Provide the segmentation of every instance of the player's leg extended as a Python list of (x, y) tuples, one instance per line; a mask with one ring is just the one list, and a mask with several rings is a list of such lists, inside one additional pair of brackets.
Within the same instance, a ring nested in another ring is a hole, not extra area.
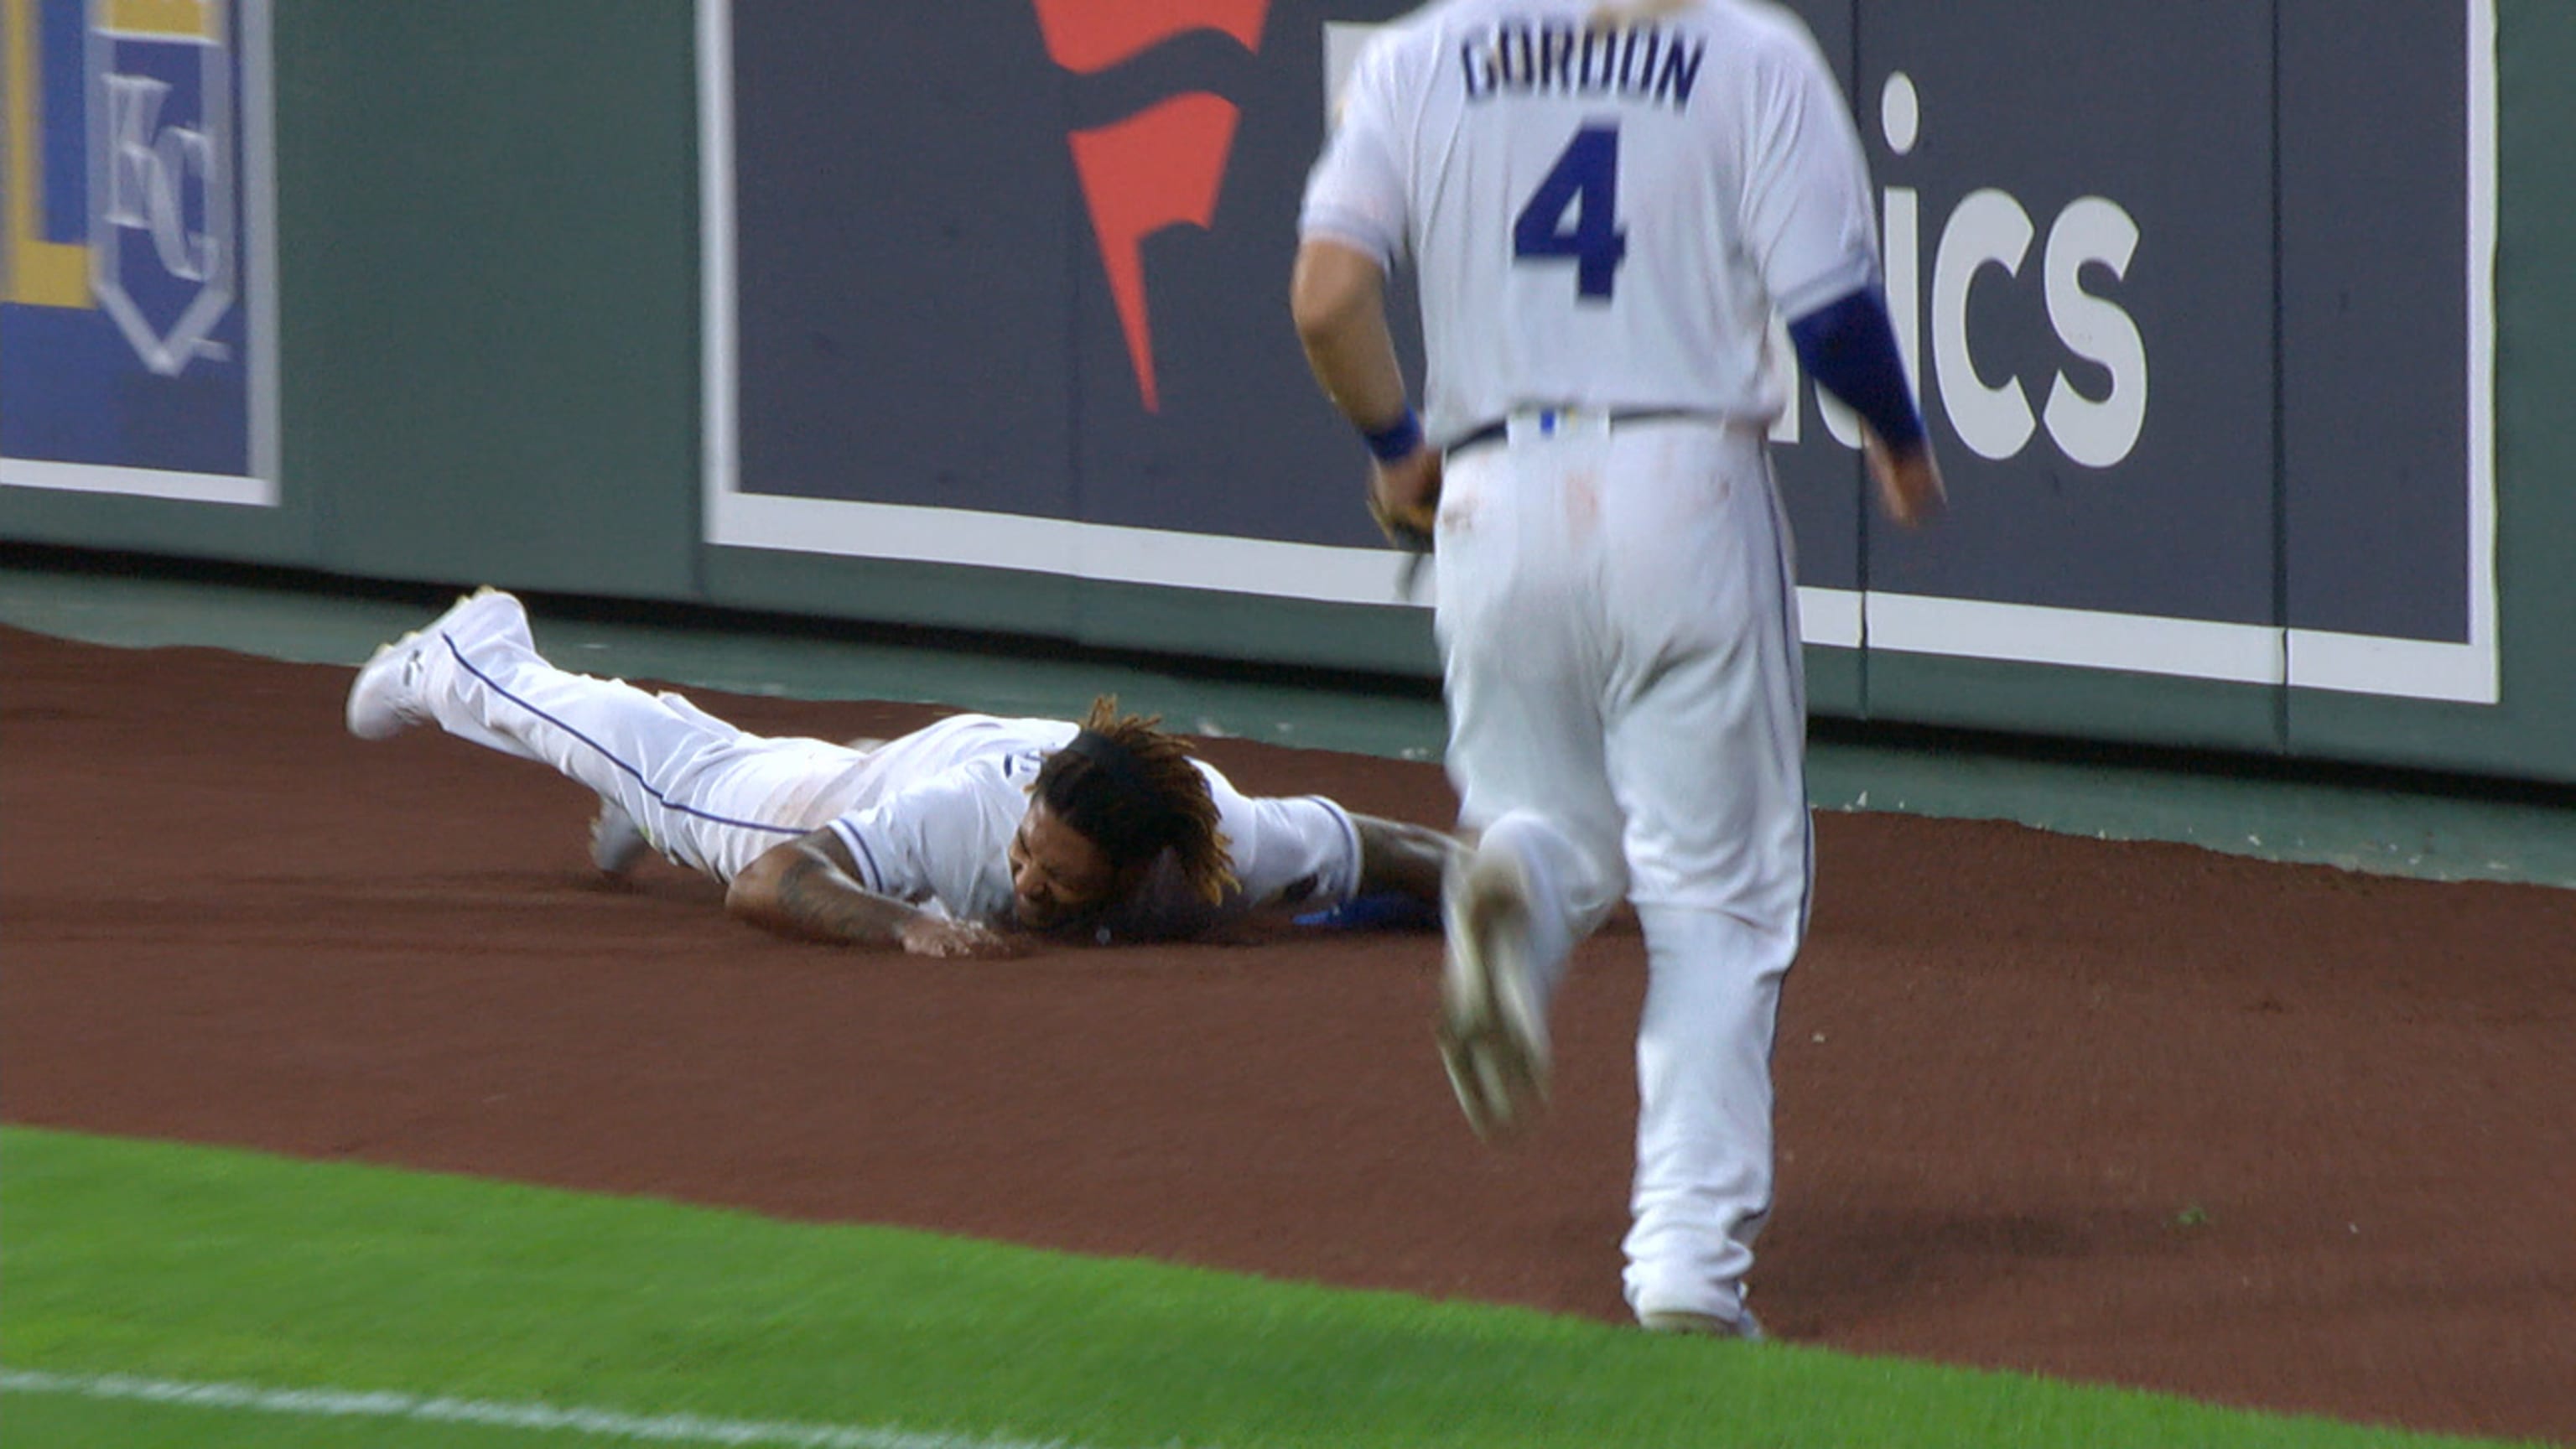
[(1649, 983), (1636, 1046), (1640, 1107), (1630, 1230), (1625, 1240), (1624, 1295), (1641, 1320), (1678, 1312), (1733, 1324), (1746, 1320), (1745, 1280), (1753, 1265), (1755, 1242), (1771, 1211), (1774, 1174), (1773, 1085), (1769, 1070), (1782, 979), (1796, 950), (1795, 939), (1754, 928), (1722, 911), (1639, 905), (1639, 916), (1649, 944)]
[(1573, 944), (1596, 924), (1618, 892), (1617, 820), (1602, 762), (1597, 701), (1601, 671), (1589, 537), (1565, 537), (1561, 448), (1528, 459), (1515, 447), (1460, 461), (1447, 482), (1459, 520), (1440, 550), (1440, 621), (1452, 731), (1448, 762), (1462, 799), (1462, 820), (1481, 837), (1466, 861), (1450, 868), (1444, 893), (1445, 961), (1439, 1034), (1443, 1060), (1471, 1127), (1489, 1139), (1509, 1138), (1534, 1122), (1547, 1099), (1551, 1057), (1547, 1019)]
[(672, 858), (727, 879), (767, 846), (802, 833), (808, 825), (763, 820), (760, 809), (790, 780), (813, 766), (791, 747), (809, 743), (763, 741), (693, 708), (681, 709), (627, 684), (559, 670), (536, 652), (522, 605), (509, 594), (489, 591), (468, 598), (420, 634), (363, 670), (351, 700), (351, 729), (369, 735), (363, 702), (375, 674), (384, 715), (435, 722), (452, 734), (556, 769), (618, 805)]
[[(1638, 1036), (1640, 1119), (1625, 1293), (1641, 1317), (1677, 1313), (1745, 1325), (1742, 1283), (1771, 1204), (1773, 1172), (1771, 1051), (1781, 985), (1802, 935), (1812, 857), (1803, 778), (1804, 697), (1786, 536), (1757, 442), (1708, 429), (1660, 429), (1639, 438), (1644, 474), (1662, 479), (1653, 502), (1625, 520), (1642, 563), (1618, 590), (1626, 634), (1652, 669), (1623, 670), (1613, 686), (1607, 727), (1610, 770), (1627, 819), (1632, 892), (1649, 947), (1649, 987)], [(1646, 535), (1670, 541), (1672, 552), (1651, 556)]]

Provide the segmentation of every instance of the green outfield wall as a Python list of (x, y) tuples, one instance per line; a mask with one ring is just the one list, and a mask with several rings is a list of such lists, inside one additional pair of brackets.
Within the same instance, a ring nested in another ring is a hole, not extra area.
[[(81, 5), (31, 0), (10, 10), (8, 291), (0, 318), (0, 539), (398, 579), (688, 603), (1286, 665), (1435, 674), (1428, 610), (1400, 600), (1357, 501), (1358, 449), (1301, 377), (1282, 302), (1297, 192), (1337, 64), (1393, 0), (1211, 7), (1206, 22), (1127, 37), (1040, 0), (876, 8), (793, 0), (467, 0), (434, 9), (295, 0), (240, 6), (227, 81), (175, 71), (141, 39), (83, 48)], [(1780, 467), (1798, 530), (1819, 714), (2576, 782), (2576, 507), (2576, 345), (2575, 8), (2543, 0), (2295, 0), (2139, 9), (2019, 0), (1799, 0), (1853, 93), (1888, 209), (1892, 269), (1918, 275), (1925, 404), (1960, 504), (1946, 531), (1899, 539), (1868, 520), (1857, 463), (1809, 388), (1797, 387)], [(83, 134), (61, 88), (75, 57), (171, 88), (162, 121), (235, 161), (196, 173), (137, 136)], [(136, 176), (223, 194), (240, 265), (209, 268), (214, 209), (154, 229), (65, 179), (97, 147)], [(2039, 284), (2052, 250), (2121, 232), (2067, 274), (2133, 324), (2138, 358), (2067, 336)], [(2094, 413), (2089, 435), (2052, 415), (1995, 444), (1995, 378), (2039, 412), (2055, 378)], [(1124, 146), (1179, 189), (1117, 191), (1098, 158)], [(178, 464), (196, 418), (221, 413), (235, 452)], [(173, 422), (134, 411), (161, 391)]]

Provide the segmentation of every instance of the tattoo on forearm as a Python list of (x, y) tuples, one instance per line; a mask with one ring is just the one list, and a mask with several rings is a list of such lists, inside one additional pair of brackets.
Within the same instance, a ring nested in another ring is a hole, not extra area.
[(868, 893), (829, 861), (804, 854), (781, 874), (775, 899), (786, 920), (795, 927), (818, 938), (851, 942), (883, 942), (896, 940), (906, 911), (897, 903)]

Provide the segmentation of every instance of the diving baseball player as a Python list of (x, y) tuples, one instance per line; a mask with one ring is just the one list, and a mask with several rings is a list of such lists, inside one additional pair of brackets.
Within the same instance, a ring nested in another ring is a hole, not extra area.
[(1345, 904), (1364, 892), (1433, 897), (1454, 841), (1439, 832), (1351, 812), (1324, 797), (1248, 798), (1149, 719), (1121, 715), (1103, 698), (1084, 723), (960, 714), (895, 740), (859, 746), (748, 734), (679, 697), (557, 669), (537, 653), (520, 600), (489, 588), (464, 598), (432, 624), (384, 647), (357, 673), (345, 706), (349, 730), (378, 740), (430, 721), (460, 738), (552, 767), (602, 797), (593, 855), (605, 870), (621, 868), (638, 839), (726, 884), (728, 912), (782, 934), (940, 956), (1008, 954), (1017, 944), (1003, 926), (1096, 940), (1192, 936), (1256, 909)]
[[(1806, 926), (1812, 863), (1803, 778), (1804, 700), (1790, 548), (1766, 453), (1765, 430), (1784, 403), (1765, 344), (1776, 311), (1808, 371), (1867, 420), (1866, 456), (1887, 513), (1909, 524), (1938, 509), (1944, 494), (1882, 302), (1869, 179), (1855, 127), (1810, 33), (1783, 8), (1754, 0), (1595, 5), (1586, 0), (1446, 0), (1388, 27), (1360, 57), (1305, 197), (1291, 308), (1317, 381), (1371, 448), (1370, 507), (1390, 532), (1436, 539), (1437, 616), (1462, 825), (1482, 839), (1447, 888), (1441, 1053), (1471, 1126), (1493, 1138), (1524, 1128), (1547, 1096), (1549, 1012), (1571, 949), (1624, 890), (1644, 926), (1651, 976), (1636, 1043), (1640, 1108), (1624, 1296), (1646, 1328), (1759, 1338), (1744, 1287), (1773, 1187), (1771, 1048), (1781, 984)], [(1383, 309), (1388, 269), (1409, 256), (1416, 270), (1427, 361), (1424, 410), (1410, 410)]]

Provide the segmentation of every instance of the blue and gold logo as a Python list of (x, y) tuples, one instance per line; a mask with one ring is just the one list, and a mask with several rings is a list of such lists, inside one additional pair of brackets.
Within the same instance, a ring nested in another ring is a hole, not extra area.
[(199, 359), (224, 360), (230, 349), (211, 335), (236, 303), (238, 287), (235, 70), (226, 0), (0, 0), (0, 39), (5, 51), (6, 105), (0, 108), (0, 158), (5, 158), (5, 301), (23, 306), (104, 311), (149, 371), (175, 377)]

